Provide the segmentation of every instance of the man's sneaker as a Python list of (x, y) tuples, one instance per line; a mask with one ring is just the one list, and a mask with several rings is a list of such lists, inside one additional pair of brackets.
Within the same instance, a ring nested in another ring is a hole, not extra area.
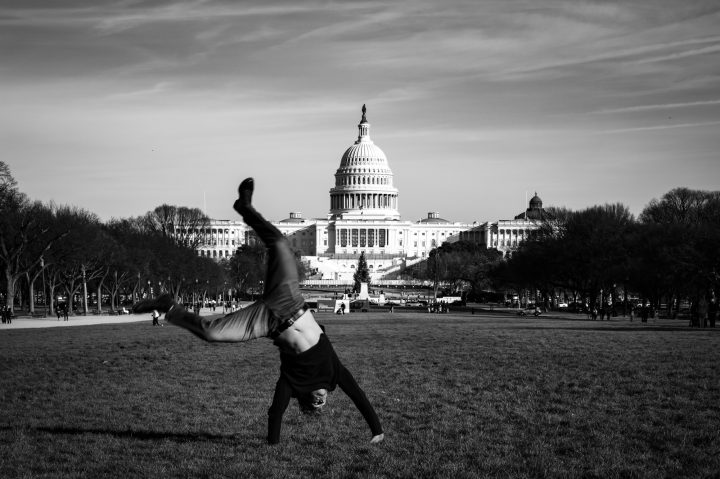
[(165, 294), (153, 299), (147, 299), (134, 304), (131, 311), (136, 314), (149, 312), (156, 310), (161, 313), (165, 313), (171, 309), (175, 303), (173, 297), (169, 294)]
[(236, 211), (241, 214), (247, 209), (252, 207), (252, 197), (254, 189), (254, 182), (253, 178), (247, 178), (240, 183), (238, 190), (238, 198), (235, 202), (233, 206)]

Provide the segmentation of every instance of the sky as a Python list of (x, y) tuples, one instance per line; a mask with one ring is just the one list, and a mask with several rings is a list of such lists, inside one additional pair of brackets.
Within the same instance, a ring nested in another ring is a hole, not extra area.
[(203, 208), (212, 219), (240, 219), (231, 209), (241, 179), (255, 177), (255, 205), (269, 220), (282, 220), (297, 210), (307, 218), (327, 218), (330, 192), (343, 153), (357, 138), (362, 104), (366, 104), (371, 138), (386, 154), (398, 191), (401, 219), (416, 221), (435, 211), (451, 222), (482, 222), (515, 217), (537, 191), (544, 204), (578, 210), (606, 203), (623, 203), (637, 216), (650, 201), (677, 187), (720, 191), (720, 0), (634, 0), (612, 1), (554, 0), (444, 0), (282, 1), (0, 0), (0, 160), (8, 164), (20, 190), (32, 199), (83, 208), (105, 220), (138, 216), (162, 204)]

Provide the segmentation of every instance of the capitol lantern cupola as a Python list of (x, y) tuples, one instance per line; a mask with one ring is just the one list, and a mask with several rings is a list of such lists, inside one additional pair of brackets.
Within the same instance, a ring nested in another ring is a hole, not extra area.
[(338, 169), (335, 174), (335, 185), (330, 191), (330, 219), (377, 220), (399, 220), (400, 216), (398, 210), (398, 190), (393, 187), (393, 175), (384, 152), (371, 140), (369, 135), (370, 125), (366, 118), (366, 108), (363, 104), (362, 111), (362, 117), (358, 127), (359, 131), (358, 140), (344, 152)]

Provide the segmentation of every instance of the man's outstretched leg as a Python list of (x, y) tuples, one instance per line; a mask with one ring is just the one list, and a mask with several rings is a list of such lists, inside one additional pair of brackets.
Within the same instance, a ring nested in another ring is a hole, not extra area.
[(268, 336), (270, 332), (268, 320), (269, 314), (267, 306), (261, 300), (247, 307), (225, 316), (217, 317), (202, 317), (185, 309), (182, 305), (175, 302), (171, 295), (166, 294), (154, 299), (145, 300), (135, 304), (132, 308), (132, 312), (137, 314), (155, 310), (165, 314), (165, 318), (167, 322), (185, 329), (202, 339), (209, 342), (241, 342)]
[(252, 204), (252, 195), (254, 191), (254, 182), (253, 178), (247, 178), (240, 185), (238, 190), (239, 198), (234, 204), (235, 210), (242, 216), (245, 223), (250, 226), (267, 247), (268, 255), (267, 271), (264, 284), (265, 288), (262, 300), (267, 306), (272, 315), (273, 329), (292, 316), (304, 306), (305, 302), (299, 287), (299, 278), (295, 256), (291, 250), (286, 238), (279, 230), (259, 214)]
[(174, 302), (173, 298), (168, 295), (136, 304), (133, 308), (133, 312), (138, 313), (156, 310), (166, 313), (165, 318), (168, 322), (184, 328), (204, 340), (213, 341), (240, 342), (269, 336), (273, 330), (301, 309), (304, 304), (304, 299), (300, 293), (298, 273), (294, 255), (281, 232), (259, 214), (252, 205), (252, 194), (254, 190), (254, 182), (251, 177), (242, 182), (239, 188), (239, 197), (233, 206), (243, 217), (244, 221), (252, 228), (268, 248), (268, 261), (264, 295), (262, 299), (247, 307), (225, 316), (212, 319), (200, 317)]

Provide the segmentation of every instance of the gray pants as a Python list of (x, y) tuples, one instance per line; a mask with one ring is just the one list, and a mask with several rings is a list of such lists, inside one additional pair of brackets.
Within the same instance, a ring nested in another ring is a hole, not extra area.
[(282, 323), (303, 307), (305, 302), (299, 287), (299, 280), (295, 257), (286, 239), (279, 230), (266, 220), (251, 206), (241, 210), (244, 221), (252, 228), (268, 249), (268, 260), (264, 294), (262, 298), (249, 306), (222, 317), (212, 319), (201, 317), (177, 306), (166, 314), (166, 321), (184, 328), (204, 340), (214, 342), (241, 342), (268, 336)]

